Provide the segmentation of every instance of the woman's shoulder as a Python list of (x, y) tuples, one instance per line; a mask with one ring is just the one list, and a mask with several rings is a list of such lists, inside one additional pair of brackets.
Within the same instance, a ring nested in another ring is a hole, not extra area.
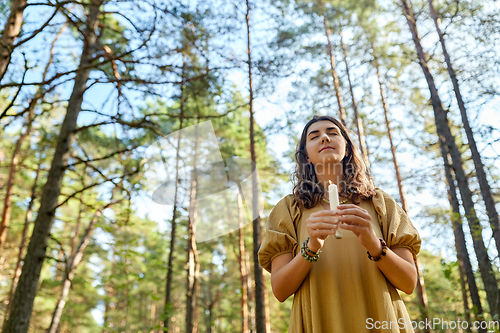
[(296, 199), (294, 198), (293, 194), (288, 194), (279, 200), (277, 204), (274, 206), (273, 210), (279, 209), (280, 210), (286, 209), (286, 210), (290, 211), (290, 212), (299, 210), (300, 212), (300, 206)]
[(294, 198), (292, 194), (289, 194), (279, 200), (269, 213), (267, 221), (267, 229), (278, 229), (284, 227), (293, 229), (295, 224), (298, 222), (301, 216), (301, 211), (299, 206), (297, 202)]
[(390, 202), (395, 202), (394, 198), (389, 194), (381, 189), (377, 187), (375, 188), (374, 189), (375, 193), (372, 197), (371, 199), (373, 200), (382, 201), (385, 203)]
[(396, 209), (397, 210), (399, 205), (391, 195), (381, 189), (377, 187), (373, 190), (375, 190), (375, 194), (371, 198), (374, 207), (379, 215), (383, 216), (392, 211)]

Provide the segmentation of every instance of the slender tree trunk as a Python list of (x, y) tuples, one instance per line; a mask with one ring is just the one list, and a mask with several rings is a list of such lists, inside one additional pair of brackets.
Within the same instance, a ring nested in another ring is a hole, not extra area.
[[(178, 208), (177, 206), (178, 190), (180, 182), (179, 179), (180, 147), (181, 143), (181, 135), (183, 127), (183, 103), (184, 99), (181, 98), (180, 121), (178, 136), (178, 144), (176, 150), (176, 167), (174, 200), (173, 213), (171, 227), (170, 249), (167, 266), (166, 285), (166, 289), (165, 304), (163, 314), (164, 318), (163, 323), (163, 329), (168, 332), (172, 311), (173, 311), (171, 299), (171, 294), (173, 274), (173, 265), (175, 246), (176, 236), (177, 212)], [(182, 97), (184, 91), (181, 91), (181, 97)], [(183, 89), (183, 85), (181, 85), (181, 89)]]
[(327, 38), (327, 44), (331, 70), (332, 78), (333, 78), (334, 88), (336, 95), (338, 105), (338, 109), (340, 120), (345, 127), (346, 125), (346, 114), (343, 102), (342, 94), (340, 90), (340, 83), (336, 69), (336, 61), (332, 43), (331, 42), (331, 33), (328, 20), (326, 14), (327, 13), (323, 13), (323, 20), (324, 24), (325, 34)]
[(339, 32), (343, 52), (346, 71), (352, 102), (352, 104), (359, 141), (360, 150), (368, 172), (371, 174), (370, 169), (370, 164), (364, 136), (364, 129), (362, 120), (359, 115), (356, 98), (355, 99), (354, 90), (350, 74), (350, 70), (348, 60), (348, 56), (347, 47), (343, 40), (342, 29)]
[[(424, 281), (423, 274), (420, 268), (421, 266), (418, 256), (415, 265), (417, 272), (417, 287), (416, 287), (420, 310), (423, 320), (429, 319), (428, 312), (428, 301), (425, 289), (425, 285)], [(431, 333), (434, 331), (426, 326), (423, 330), (423, 332), (427, 333)]]
[[(58, 257), (58, 261), (56, 262), (55, 269), (54, 281), (62, 281), (63, 279), (63, 266), (64, 258), (66, 254), (64, 250), (64, 248), (61, 243), (60, 245), (59, 243)], [(69, 222), (65, 221), (64, 222), (61, 239), (66, 239), (67, 235), (68, 223)], [(55, 286), (52, 288), (52, 292), (55, 293), (57, 292), (58, 286)]]
[(13, 49), (15, 40), (20, 32), (23, 20), (23, 13), (27, 5), (27, 0), (13, 0), (11, 6), (11, 10), (8, 18), (6, 22), (0, 42), (0, 81), (1, 81), (5, 73), (10, 62), (11, 56)]
[[(480, 320), (483, 319), (483, 310), (475, 279), (475, 278), (466, 244), (465, 235), (463, 229), (458, 197), (457, 196), (457, 191), (452, 173), (452, 166), (450, 162), (450, 157), (446, 145), (442, 142), (440, 142), (440, 148), (442, 156), (445, 156), (444, 161), (445, 161), (444, 166), (446, 178), (446, 182), (448, 186), (448, 196), (452, 210), (452, 223), (455, 239), (455, 244), (457, 252), (457, 258), (462, 266), (465, 276), (465, 280), (468, 284), (472, 302), (475, 307), (477, 312), (476, 316), (476, 320)], [(469, 311), (468, 306), (465, 300), (464, 301), (465, 312)], [(482, 330), (479, 332), (483, 332), (486, 330)]]
[(71, 146), (74, 140), (74, 132), (78, 115), (80, 110), (90, 71), (90, 65), (93, 59), (92, 51), (96, 43), (96, 32), (99, 21), (99, 7), (103, 0), (94, 0), (91, 5), (81, 59), (80, 68), (76, 75), (73, 91), (69, 101), (66, 115), (62, 125), (47, 181), (44, 187), (39, 210), (35, 223), (24, 265), (12, 304), (11, 314), (7, 323), (4, 333), (26, 333), (29, 327), (34, 299), (37, 291), (41, 269), (45, 258), (45, 254), (57, 206), (66, 164), (71, 151)]
[(483, 163), (474, 138), (473, 132), (470, 126), (466, 109), (461, 93), (457, 77), (451, 62), (450, 56), (447, 50), (443, 34), (439, 26), (440, 21), (433, 5), (433, 0), (428, 0), (431, 15), (434, 21), (437, 33), (438, 33), (448, 71), (453, 85), (454, 91), (460, 111), (462, 120), (467, 137), (468, 143), (471, 153), (480, 187), (481, 194), (483, 198), (489, 220), (493, 233), (493, 237), (495, 241), (498, 255), (500, 255), (500, 227), (498, 215), (495, 204), (487, 178)]
[(256, 216), (258, 217), (253, 220), (253, 250), (255, 285), (255, 293), (256, 327), (257, 333), (262, 333), (266, 332), (266, 324), (263, 279), (262, 269), (258, 260), (258, 253), (261, 242), (261, 219), (258, 210), (258, 206), (257, 171), (254, 132), (253, 88), (252, 75), (251, 41), (250, 36), (250, 7), (249, 0), (246, 0), (246, 9), (247, 45), (248, 67), (249, 90), (250, 130), (250, 149), (252, 164), (252, 197), (253, 201), (252, 205), (253, 209), (252, 215), (252, 219)]
[[(378, 80), (382, 106), (383, 107), (385, 120), (392, 156), (397, 181), (401, 204), (404, 211), (408, 213), (407, 203), (403, 187), (402, 179), (398, 162), (396, 156), (396, 147), (394, 144), (392, 136), (392, 131), (388, 113), (389, 113), (385, 97), (378, 61), (374, 44), (371, 44), (374, 56), (374, 67), (375, 65)], [(421, 314), (423, 319), (428, 319), (428, 304), (424, 278), (420, 266), (418, 258), (415, 265), (418, 275), (417, 286), (416, 286), (418, 298), (420, 305)], [(430, 332), (430, 330), (426, 327), (424, 332)]]
[[(156, 321), (156, 300), (152, 297), (150, 297), (151, 299), (150, 319), (149, 323), (149, 327), (152, 328), (148, 331), (151, 333), (153, 333), (155, 332), (154, 328)], [(157, 293), (157, 286), (155, 285), (153, 285), (152, 295), (156, 295)]]
[(35, 116), (34, 110), (38, 99), (34, 97), (30, 102), (28, 109), (29, 111), (26, 121), (25, 129), (17, 141), (12, 156), (6, 186), (6, 191), (4, 199), (4, 204), (0, 226), (0, 253), (2, 253), (2, 248), (6, 238), (11, 215), (12, 201), (12, 192), (15, 179), (15, 176), (19, 160), (19, 156), (21, 149), (23, 143), (30, 133)]
[(197, 293), (199, 277), (199, 263), (198, 252), (196, 244), (196, 226), (195, 222), (197, 217), (197, 202), (196, 204), (198, 177), (197, 173), (198, 155), (198, 132), (197, 130), (198, 124), (195, 124), (195, 136), (193, 162), (193, 171), (191, 180), (189, 212), (188, 225), (187, 261), (186, 264), (186, 333), (197, 333)]
[(41, 168), (41, 162), (36, 172), (35, 178), (31, 192), (31, 196), (26, 215), (25, 222), (23, 230), (21, 242), (19, 246), (19, 252), (14, 275), (8, 299), (8, 303), (6, 308), (4, 320), (2, 328), (5, 328), (10, 311), (11, 307), (12, 300), (20, 277), (22, 269), (22, 263), (24, 256), (24, 252), (28, 235), (29, 226), (31, 220), (34, 201), (36, 197), (36, 190), (39, 176)]
[(403, 187), (402, 178), (396, 156), (396, 148), (393, 141), (388, 109), (385, 97), (382, 80), (380, 72), (380, 67), (378, 61), (374, 44), (372, 42), (371, 46), (374, 53), (374, 63), (378, 80), (382, 106), (384, 111), (384, 115), (386, 124), (387, 132), (390, 143), (392, 158), (396, 175), (400, 198), (401, 204), (404, 211), (408, 213), (408, 209), (406, 201)]
[[(80, 199), (79, 210), (75, 227), (73, 231), (70, 243), (70, 255), (72, 256), (75, 254), (81, 222), (82, 216), (84, 210), (83, 197), (83, 193), (80, 194)], [(84, 170), (84, 173), (81, 178), (82, 184), (86, 184), (86, 173)]]
[[(19, 154), (24, 140), (29, 136), (35, 116), (34, 110), (38, 100), (45, 95), (46, 91), (42, 86), (40, 86), (26, 109), (28, 115), (26, 122), (25, 130), (16, 143), (14, 151), (12, 155), (6, 187), (6, 192), (4, 200), (4, 204), (0, 226), (0, 253), (7, 234), (7, 229), (10, 222), (10, 217), (12, 205), (12, 191), (15, 178), (15, 174), (19, 159)], [(49, 68), (52, 63), (55, 43), (68, 25), (65, 23), (54, 39), (51, 45), (49, 59), (46, 65), (43, 73), (42, 80), (45, 80)], [(0, 50), (2, 50), (1, 43), (0, 45)], [(21, 14), (21, 21), (22, 19), (22, 12)]]
[[(469, 303), (467, 289), (467, 278), (465, 274), (465, 271), (463, 263), (463, 258), (460, 257), (457, 252), (457, 258), (459, 269), (459, 275), (462, 294), (462, 298), (464, 307), (464, 315), (465, 321), (466, 321), (470, 324), (471, 322)], [(469, 325), (466, 329), (466, 332), (471, 333), (471, 326)], [(482, 333), (486, 330), (479, 329), (480, 332)]]
[(493, 273), (491, 263), (486, 250), (479, 221), (474, 209), (474, 204), (472, 200), (472, 194), (468, 186), (467, 178), (464, 171), (461, 155), (450, 129), (448, 119), (440, 98), (432, 75), (430, 72), (424, 52), (421, 44), (412, 10), (406, 0), (401, 0), (406, 18), (416, 47), (420, 65), (427, 81), (431, 97), (431, 102), (433, 107), (437, 132), (440, 141), (448, 147), (452, 160), (452, 166), (455, 172), (456, 177), (466, 215), (471, 231), (474, 247), (476, 254), (491, 313), (493, 317), (499, 315), (500, 311), (500, 295), (496, 279)]
[(251, 270), (250, 257), (247, 251), (245, 257), (245, 261), (247, 276), (247, 287), (249, 315), (248, 322), (249, 331), (252, 333), (255, 332), (256, 328), (255, 306), (254, 293), (253, 294), (255, 284), (252, 279)]
[(242, 288), (241, 299), (241, 312), (242, 326), (241, 333), (249, 333), (248, 324), (248, 285), (248, 272), (246, 271), (245, 258), (246, 254), (245, 247), (243, 227), (242, 219), (245, 218), (244, 213), (242, 202), (241, 194), (239, 192), (238, 197), (238, 243), (239, 247), (238, 256), (238, 261), (240, 272), (241, 284)]
[(206, 333), (215, 333), (215, 328), (213, 324), (213, 320), (214, 308), (215, 306), (218, 302), (220, 295), (220, 289), (218, 289), (216, 295), (214, 296), (212, 295), (212, 291), (211, 286), (210, 284), (213, 279), (213, 264), (214, 263), (210, 262), (209, 273), (209, 279), (207, 285), (207, 295), (208, 293), (207, 310), (208, 312), (206, 318)]
[(97, 210), (87, 228), (74, 255), (69, 258), (65, 273), (64, 280), (62, 286), (62, 291), (55, 308), (49, 328), (47, 333), (54, 333), (59, 332), (59, 327), (61, 316), (67, 300), (75, 271), (83, 258), (83, 252), (90, 241), (90, 237), (93, 230), (103, 211), (117, 202), (118, 201), (111, 201), (111, 202)]

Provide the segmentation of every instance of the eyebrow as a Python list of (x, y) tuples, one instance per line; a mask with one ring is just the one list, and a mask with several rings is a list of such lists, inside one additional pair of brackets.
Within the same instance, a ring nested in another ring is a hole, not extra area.
[[(325, 130), (327, 131), (332, 130), (336, 130), (337, 132), (341, 132), (340, 131), (337, 127), (329, 127)], [(311, 131), (308, 135), (309, 136), (314, 133), (319, 133), (319, 130), (315, 130)]]

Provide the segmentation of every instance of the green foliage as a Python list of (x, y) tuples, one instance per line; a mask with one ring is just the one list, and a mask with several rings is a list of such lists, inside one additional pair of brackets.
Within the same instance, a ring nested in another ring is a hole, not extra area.
[[(436, 256), (425, 250), (420, 253), (420, 260), (422, 264), (421, 270), (422, 270), (425, 283), (425, 287), (428, 299), (429, 309), (429, 318), (443, 318), (443, 320), (452, 321), (459, 319), (464, 321), (464, 314), (458, 268), (458, 263), (455, 261), (448, 261), (439, 256)], [(423, 320), (421, 314), (415, 291), (412, 295), (402, 295), (410, 314), (411, 320)]]

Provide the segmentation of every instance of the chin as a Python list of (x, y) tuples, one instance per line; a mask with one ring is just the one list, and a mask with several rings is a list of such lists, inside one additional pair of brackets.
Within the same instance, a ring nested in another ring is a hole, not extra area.
[(325, 162), (339, 162), (342, 160), (340, 155), (339, 157), (338, 155), (335, 151), (331, 151), (329, 154), (325, 154), (322, 159)]
[(342, 163), (342, 159), (338, 156), (336, 156), (332, 154), (332, 155), (326, 156), (319, 162), (325, 165), (334, 163), (332, 164)]

